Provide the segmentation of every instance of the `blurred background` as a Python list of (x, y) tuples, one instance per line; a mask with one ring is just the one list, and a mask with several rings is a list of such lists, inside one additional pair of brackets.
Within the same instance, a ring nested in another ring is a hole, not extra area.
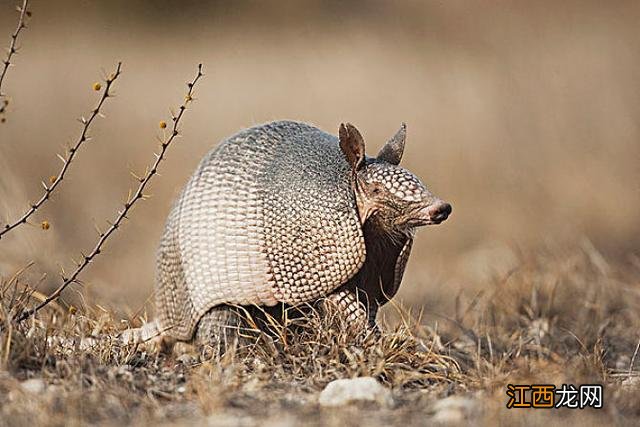
[[(456, 291), (481, 289), (487, 276), (507, 272), (517, 261), (518, 253), (553, 247), (561, 253), (579, 245), (593, 244), (607, 259), (622, 263), (638, 262), (640, 246), (640, 1), (505, 1), (483, 2), (441, 1), (123, 1), (36, 1), (31, 2), (33, 16), (3, 87), (11, 100), (6, 123), (0, 124), (0, 219), (15, 219), (41, 194), (40, 183), (59, 170), (57, 154), (76, 139), (81, 127), (76, 118), (87, 114), (98, 99), (91, 85), (123, 60), (123, 74), (115, 84), (116, 98), (108, 100), (104, 117), (92, 126), (93, 140), (83, 147), (56, 196), (34, 218), (34, 225), (22, 227), (0, 241), (0, 275), (7, 277), (31, 260), (28, 278), (43, 291), (57, 285), (60, 268), (72, 269), (72, 258), (91, 249), (96, 239), (94, 224), (106, 227), (135, 183), (129, 171), (143, 172), (157, 150), (158, 121), (170, 119), (168, 108), (178, 106), (199, 62), (204, 64), (206, 76), (195, 91), (197, 99), (183, 121), (183, 136), (172, 149), (150, 191), (152, 198), (136, 206), (128, 222), (83, 276), (85, 299), (127, 314), (140, 308), (153, 292), (154, 254), (172, 201), (203, 155), (221, 139), (245, 127), (281, 118), (307, 121), (335, 134), (342, 121), (352, 121), (363, 133), (372, 156), (405, 120), (409, 136), (403, 163), (455, 209), (445, 224), (420, 230), (399, 298), (433, 312), (448, 311)], [(17, 21), (16, 0), (0, 1), (0, 43), (6, 47)], [(37, 225), (45, 218), (52, 224), (47, 232)], [(78, 286), (65, 297), (73, 300)]]

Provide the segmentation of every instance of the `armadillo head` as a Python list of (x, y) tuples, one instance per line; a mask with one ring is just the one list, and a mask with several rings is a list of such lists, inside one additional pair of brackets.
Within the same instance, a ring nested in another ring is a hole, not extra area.
[(418, 177), (399, 165), (403, 153), (407, 127), (403, 123), (400, 129), (383, 147), (375, 159), (365, 156), (364, 138), (352, 124), (342, 124), (339, 131), (340, 147), (352, 169), (353, 185), (362, 225), (368, 220), (376, 224), (381, 229), (390, 234), (409, 234), (418, 226), (438, 224), (447, 219), (452, 210), (451, 205), (441, 200), (428, 190)]

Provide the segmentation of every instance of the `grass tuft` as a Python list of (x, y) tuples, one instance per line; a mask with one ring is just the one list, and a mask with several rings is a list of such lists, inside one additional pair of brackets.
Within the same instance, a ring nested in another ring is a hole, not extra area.
[[(299, 422), (348, 422), (356, 417), (375, 425), (392, 421), (412, 423), (433, 415), (430, 408), (435, 400), (454, 394), (478, 400), (485, 419), (510, 423), (525, 413), (504, 410), (506, 383), (604, 383), (608, 413), (580, 412), (590, 422), (625, 420), (640, 413), (636, 397), (640, 384), (640, 361), (638, 357), (640, 319), (637, 266), (609, 266), (593, 247), (586, 244), (579, 250), (566, 253), (548, 252), (521, 256), (518, 266), (506, 275), (492, 280), (481, 293), (468, 301), (463, 293), (461, 308), (445, 327), (431, 328), (428, 322), (397, 303), (386, 318), (398, 318), (376, 331), (364, 332), (334, 310), (322, 315), (313, 310), (306, 317), (270, 323), (270, 334), (258, 334), (229, 347), (222, 356), (187, 345), (168, 353), (138, 346), (122, 345), (114, 338), (129, 325), (98, 306), (83, 313), (54, 304), (23, 323), (12, 321), (20, 311), (38, 302), (39, 295), (22, 282), (20, 272), (0, 283), (0, 418), (16, 425), (27, 422), (48, 425), (75, 423), (150, 423), (192, 420), (244, 416), (250, 425), (286, 415)], [(317, 395), (331, 380), (371, 375), (392, 390), (396, 404), (393, 408), (349, 407), (330, 411), (317, 406)]]

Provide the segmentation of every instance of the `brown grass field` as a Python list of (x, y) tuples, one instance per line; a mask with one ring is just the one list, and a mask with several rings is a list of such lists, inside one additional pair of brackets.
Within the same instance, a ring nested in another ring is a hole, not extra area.
[[(56, 156), (76, 141), (83, 125), (75, 119), (87, 115), (101, 96), (91, 87), (122, 60), (123, 72), (89, 132), (92, 139), (82, 146), (55, 194), (27, 222), (0, 239), (0, 425), (424, 425), (436, 422), (481, 425), (636, 425), (640, 416), (640, 33), (640, 3), (634, 1), (498, 2), (427, 1), (298, 1), (186, 2), (31, 0), (28, 27), (22, 31), (2, 88), (10, 102), (0, 116), (0, 226), (18, 217), (43, 193), (40, 184), (61, 168)], [(361, 335), (338, 316), (310, 316), (294, 329), (279, 329), (273, 337), (258, 336), (251, 345), (230, 348), (220, 359), (185, 345), (168, 354), (150, 346), (121, 345), (115, 338), (120, 331), (153, 318), (153, 281), (155, 252), (171, 202), (204, 154), (218, 141), (242, 128), (277, 119), (297, 119), (336, 133), (340, 122), (350, 121), (363, 131), (370, 155), (405, 121), (409, 129), (403, 164), (455, 208), (449, 221), (419, 232), (400, 293), (383, 311), (381, 335)], [(105, 230), (137, 183), (129, 171), (142, 175), (166, 133), (157, 123), (170, 120), (169, 106), (178, 107), (199, 62), (206, 71), (181, 125), (181, 131), (149, 188), (99, 254), (60, 298), (23, 323), (11, 319), (52, 292), (98, 239), (94, 226)], [(507, 384), (566, 384), (603, 384), (603, 409), (507, 409)], [(336, 408), (320, 406), (317, 396), (331, 380), (371, 375), (392, 392), (393, 404), (358, 403)], [(0, 45), (8, 47), (18, 19), (15, 0), (0, 1)]]

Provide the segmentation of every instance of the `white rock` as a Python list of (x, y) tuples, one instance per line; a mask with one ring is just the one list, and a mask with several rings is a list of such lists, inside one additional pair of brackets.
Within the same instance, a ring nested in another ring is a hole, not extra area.
[(336, 406), (348, 404), (357, 401), (374, 401), (382, 405), (389, 406), (393, 405), (393, 399), (390, 391), (379, 383), (372, 377), (360, 377), (358, 378), (337, 380), (330, 382), (320, 394), (319, 399), (320, 406)]
[(478, 409), (478, 403), (473, 399), (460, 396), (451, 396), (437, 401), (431, 406), (431, 411), (434, 412), (433, 421), (441, 424), (459, 423), (472, 417)]
[(20, 385), (22, 390), (30, 394), (41, 394), (45, 389), (46, 385), (43, 379), (36, 378), (23, 381)]
[(433, 417), (432, 421), (436, 423), (445, 424), (449, 424), (460, 423), (465, 420), (464, 414), (460, 410), (451, 408), (446, 408), (448, 409), (443, 409), (437, 412)]

